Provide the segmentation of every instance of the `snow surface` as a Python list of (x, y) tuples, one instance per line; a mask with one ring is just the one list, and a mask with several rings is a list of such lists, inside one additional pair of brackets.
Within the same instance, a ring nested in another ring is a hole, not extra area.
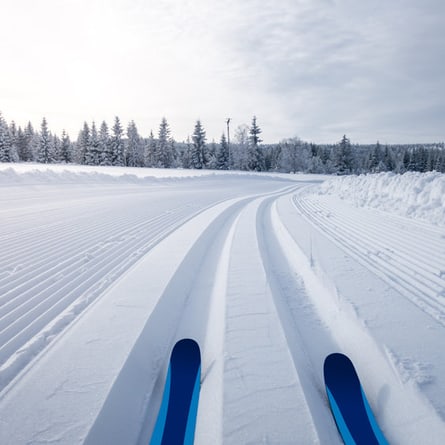
[(336, 350), (348, 354), (354, 362), (380, 426), (391, 444), (442, 444), (445, 440), (445, 355), (442, 345), (445, 332), (445, 177), (439, 174), (386, 174), (338, 178), (304, 175), (255, 174), (225, 172), (2, 164), (0, 174), (0, 444), (148, 444), (161, 399), (169, 352), (177, 339), (190, 336), (200, 343), (202, 355), (202, 383), (195, 442), (199, 444), (341, 444), (327, 404), (322, 375), (323, 357)]

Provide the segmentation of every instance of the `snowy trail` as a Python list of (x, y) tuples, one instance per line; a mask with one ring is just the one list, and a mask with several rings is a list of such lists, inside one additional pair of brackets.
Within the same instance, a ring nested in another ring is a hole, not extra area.
[(198, 191), (191, 185), (194, 195), (178, 190), (170, 191), (164, 186), (153, 187), (149, 189), (125, 185), (119, 187), (107, 186), (63, 186), (61, 191), (50, 185), (35, 187), (26, 193), (21, 188), (12, 188), (9, 201), (4, 199), (0, 224), (0, 245), (2, 254), (0, 258), (0, 389), (4, 388), (24, 366), (108, 287), (123, 273), (166, 236), (201, 211), (217, 202), (228, 198), (238, 193), (233, 187), (221, 188), (217, 191)]
[(393, 286), (401, 289), (408, 298), (436, 320), (445, 325), (445, 239), (441, 230), (430, 226), (398, 217), (382, 217), (379, 212), (362, 210), (353, 211), (340, 200), (327, 200), (322, 197), (303, 198), (293, 200), (300, 211), (341, 246)]
[(354, 208), (333, 196), (312, 194), (314, 179), (302, 178), (298, 182), (234, 176), (205, 178), (148, 184), (88, 184), (34, 185), (29, 191), (14, 185), (0, 199), (0, 385), (0, 443), (121, 444), (148, 444), (159, 408), (170, 350), (178, 339), (191, 336), (199, 342), (202, 354), (202, 381), (195, 444), (341, 444), (327, 403), (322, 374), (323, 359), (334, 350), (347, 353), (354, 361), (383, 432), (392, 444), (443, 443), (445, 436), (445, 360), (439, 344), (445, 335), (445, 237), (442, 228), (376, 210)]

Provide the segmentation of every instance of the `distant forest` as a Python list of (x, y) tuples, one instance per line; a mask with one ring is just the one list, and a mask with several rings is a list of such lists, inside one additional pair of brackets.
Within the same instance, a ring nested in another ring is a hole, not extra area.
[(0, 113), (0, 162), (76, 163), (86, 165), (228, 170), (319, 173), (343, 175), (392, 171), (399, 173), (410, 171), (426, 172), (431, 171), (445, 172), (445, 143), (428, 144), (390, 145), (378, 143), (367, 145), (351, 143), (346, 134), (335, 144), (314, 144), (295, 138), (286, 139), (276, 144), (262, 144), (261, 130), (254, 116), (250, 126), (244, 125), (236, 127), (233, 136), (223, 133), (219, 141), (207, 142), (205, 129), (200, 121), (196, 122), (192, 136), (184, 142), (177, 142), (172, 138), (169, 123), (163, 117), (156, 135), (151, 132), (148, 137), (141, 136), (133, 120), (125, 128), (117, 116), (110, 128), (106, 122), (102, 122), (99, 127), (94, 123), (84, 123), (75, 141), (71, 141), (65, 130), (60, 137), (50, 131), (45, 117), (37, 131), (29, 122), (25, 128), (17, 127), (13, 121), (9, 125)]

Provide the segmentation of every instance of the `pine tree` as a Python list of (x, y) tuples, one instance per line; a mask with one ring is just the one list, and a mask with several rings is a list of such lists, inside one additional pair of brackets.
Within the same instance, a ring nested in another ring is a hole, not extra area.
[(111, 137), (110, 143), (111, 151), (111, 162), (113, 166), (124, 166), (124, 144), (122, 139), (123, 131), (119, 118), (116, 115), (115, 122), (112, 129), (113, 133)]
[(396, 165), (393, 154), (390, 148), (386, 144), (383, 156), (383, 161), (387, 171), (394, 171), (396, 167)]
[(47, 123), (46, 118), (43, 118), (41, 126), (39, 145), (38, 148), (37, 161), (41, 163), (49, 163), (53, 162), (51, 151), (51, 136), (49, 132)]
[(96, 126), (95, 122), (93, 120), (92, 124), (88, 142), (85, 153), (85, 164), (90, 165), (100, 165), (100, 148), (99, 137)]
[(139, 134), (135, 122), (131, 121), (128, 126), (127, 131), (127, 136), (126, 165), (134, 167), (142, 167), (144, 163), (144, 148), (142, 139)]
[(353, 160), (352, 149), (351, 144), (348, 138), (344, 135), (340, 143), (336, 146), (335, 165), (338, 174), (345, 175), (343, 174), (348, 174), (352, 173), (353, 169)]
[(185, 145), (185, 149), (183, 151), (181, 155), (181, 160), (182, 168), (188, 169), (192, 168), (191, 164), (192, 148), (192, 144), (190, 138), (191, 137), (188, 137)]
[(378, 140), (377, 142), (374, 149), (371, 153), (370, 152), (368, 165), (367, 167), (370, 172), (376, 172), (380, 171), (379, 168), (381, 162), (383, 158), (381, 147), (381, 146)]
[(76, 152), (77, 161), (81, 164), (87, 164), (90, 158), (89, 154), (90, 150), (90, 129), (87, 123), (88, 122), (84, 122), (83, 128), (79, 133), (76, 145), (76, 149), (77, 153)]
[(100, 128), (99, 135), (99, 144), (98, 148), (99, 154), (99, 165), (104, 166), (112, 166), (112, 156), (110, 139), (108, 127), (105, 121), (103, 121)]
[(194, 134), (193, 132), (192, 139), (193, 143), (191, 157), (191, 167), (197, 169), (201, 169), (206, 167), (208, 160), (207, 155), (206, 138), (206, 134), (204, 129), (199, 119), (195, 125)]
[(223, 133), (221, 137), (220, 143), (217, 152), (217, 159), (216, 168), (220, 170), (228, 170), (229, 168), (229, 149), (226, 137), (224, 133)]
[(173, 167), (176, 157), (174, 142), (170, 135), (170, 129), (167, 121), (165, 117), (163, 117), (161, 122), (159, 130), (155, 156), (155, 166), (160, 167), (169, 168)]
[(37, 136), (30, 121), (24, 131), (24, 139), (23, 146), (20, 151), (21, 151), (21, 159), (26, 162), (33, 161), (36, 157), (36, 149), (38, 145), (37, 140)]
[(12, 121), (10, 127), (9, 126), (10, 147), (10, 154), (11, 162), (17, 162), (19, 161), (18, 148), (18, 133), (16, 125), (14, 121)]
[(262, 131), (257, 124), (255, 115), (252, 120), (252, 124), (249, 131), (248, 159), (248, 169), (252, 171), (263, 171), (265, 168), (264, 156), (262, 151), (259, 145), (262, 141), (259, 136)]
[(11, 153), (11, 144), (9, 130), (7, 124), (0, 113), (0, 162), (12, 162)]
[(69, 137), (65, 130), (63, 130), (62, 135), (60, 151), (60, 161), (66, 163), (71, 163), (72, 161), (72, 151), (71, 142)]
[(50, 150), (51, 156), (51, 162), (60, 162), (61, 154), (60, 155), (61, 147), (61, 142), (60, 138), (56, 135), (51, 134)]
[(147, 167), (152, 167), (156, 166), (157, 162), (156, 163), (157, 153), (157, 143), (154, 137), (153, 132), (154, 131), (150, 131), (150, 134), (148, 139), (145, 145), (144, 160), (146, 168)]

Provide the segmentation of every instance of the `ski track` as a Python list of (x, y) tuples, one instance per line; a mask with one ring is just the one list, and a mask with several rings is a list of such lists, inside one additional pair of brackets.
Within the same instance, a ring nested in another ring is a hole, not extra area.
[(404, 219), (402, 226), (400, 217), (393, 217), (387, 214), (384, 218), (377, 212), (360, 209), (355, 210), (340, 201), (327, 200), (320, 196), (305, 195), (294, 197), (294, 204), (311, 223), (318, 227), (335, 242), (380, 277), (399, 290), (414, 304), (440, 323), (445, 326), (445, 240), (438, 229)]
[[(150, 211), (150, 201), (140, 187), (133, 190), (101, 188), (89, 196), (81, 187), (73, 198), (63, 201), (53, 188), (42, 187), (35, 191), (36, 196), (17, 200), (13, 200), (9, 213), (3, 208), (0, 224), (0, 249), (2, 253), (0, 260), (0, 390), (6, 386), (30, 360), (46, 347), (48, 343), (113, 283), (120, 276), (162, 239), (195, 215), (214, 203), (214, 194), (197, 200), (186, 195), (185, 200), (178, 199), (172, 200), (173, 204), (165, 204), (162, 213)], [(218, 199), (223, 200), (233, 195), (234, 190), (221, 193)]]
[[(325, 356), (336, 350), (351, 350), (351, 337), (370, 353), (368, 386), (371, 404), (380, 407), (377, 417), (387, 436), (397, 443), (418, 441), (414, 426), (428, 424), (431, 409), (413, 388), (398, 389), (397, 371), (389, 367), (386, 353), (353, 309), (347, 311), (334, 290), (326, 287), (284, 223), (293, 224), (277, 209), (277, 203), (286, 199), (311, 224), (372, 272), (402, 292), (410, 302), (440, 324), (445, 324), (445, 302), (444, 240), (439, 230), (398, 217), (381, 218), (378, 211), (356, 210), (323, 197), (302, 193), (305, 185), (276, 184), (254, 192), (254, 186), (242, 193), (229, 190), (215, 198), (215, 193), (172, 201), (163, 212), (152, 213), (140, 191), (122, 193), (128, 201), (116, 209), (115, 196), (106, 189), (99, 200), (50, 203), (43, 211), (38, 200), (27, 199), (1, 220), (0, 299), (0, 390), (6, 386), (0, 399), (1, 440), (15, 433), (16, 443), (148, 444), (160, 404), (169, 354), (177, 339), (191, 337), (200, 343), (202, 356), (202, 383), (195, 439), (195, 444), (341, 444), (338, 432), (329, 411), (321, 370)], [(45, 400), (38, 429), (30, 417), (32, 407), (23, 407), (23, 414), (14, 401), (37, 382), (42, 384), (32, 401)], [(407, 402), (394, 421), (386, 412), (382, 378), (397, 392), (388, 403), (393, 409)], [(72, 397), (73, 392), (83, 400), (67, 407), (70, 416), (59, 411)], [(97, 368), (88, 368), (89, 357), (99, 355), (103, 361)], [(122, 313), (133, 313), (133, 326), (126, 326)], [(106, 313), (114, 325), (102, 318), (96, 327), (96, 312)], [(72, 360), (85, 366), (76, 374), (71, 372)], [(430, 423), (436, 432), (443, 426), (435, 417)], [(58, 364), (51, 376), (45, 376), (45, 368)], [(146, 283), (148, 271), (158, 279)], [(418, 413), (409, 409), (418, 404)], [(406, 431), (396, 431), (406, 423)]]

